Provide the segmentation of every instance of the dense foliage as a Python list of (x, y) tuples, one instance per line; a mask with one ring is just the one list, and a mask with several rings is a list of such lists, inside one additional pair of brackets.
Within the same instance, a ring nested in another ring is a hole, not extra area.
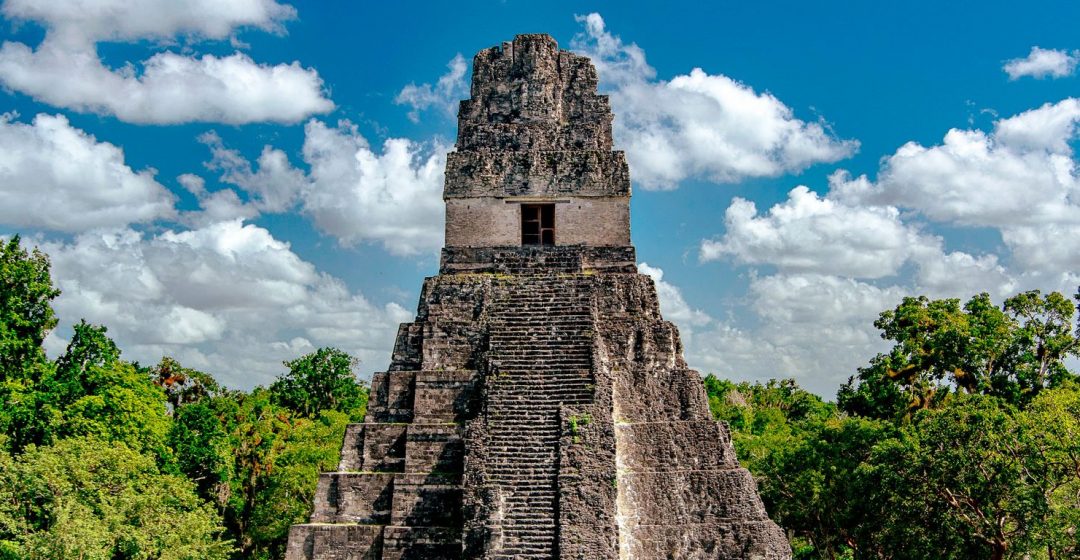
[(730, 424), (740, 460), (756, 475), (769, 512), (792, 536), (797, 558), (893, 559), (1056, 559), (1080, 557), (1080, 381), (1066, 366), (1066, 358), (1078, 355), (1073, 303), (1058, 293), (1025, 292), (995, 308), (985, 293), (960, 306), (958, 300), (905, 299), (896, 309), (883, 312), (875, 324), (895, 347), (876, 357), (840, 390), (837, 406), (798, 388), (793, 380), (734, 384), (708, 376), (705, 383), (714, 415)]
[(47, 256), (37, 251), (26, 251), (16, 237), (0, 248), (0, 560), (79, 558), (90, 560), (160, 559), (165, 560), (281, 558), (289, 525), (307, 520), (319, 472), (336, 468), (345, 426), (365, 414), (367, 390), (354, 376), (355, 359), (340, 350), (324, 348), (286, 363), (284, 373), (270, 388), (245, 392), (224, 390), (209, 374), (188, 368), (168, 356), (149, 368), (125, 361), (104, 327), (78, 322), (65, 352), (54, 361), (47, 358), (41, 344), (57, 321), (49, 302), (60, 293), (53, 288)]
[[(705, 383), (713, 414), (730, 424), (740, 460), (755, 474), (770, 514), (789, 532), (797, 558), (912, 560), (980, 558), (1050, 560), (1080, 557), (1080, 383), (1066, 361), (1080, 355), (1072, 301), (1060, 294), (1031, 291), (1012, 297), (998, 308), (985, 293), (966, 302), (909, 297), (874, 323), (894, 347), (873, 359), (841, 388), (835, 405), (799, 388), (793, 380), (737, 384), (708, 376)], [(50, 361), (41, 345), (57, 321), (49, 302), (56, 297), (45, 254), (25, 250), (17, 237), (0, 246), (0, 560), (79, 558), (90, 560), (281, 559), (289, 526), (307, 519), (319, 472), (336, 468), (345, 426), (365, 415), (368, 390), (354, 378), (355, 359), (338, 349), (324, 348), (285, 363), (285, 372), (269, 387), (246, 392), (226, 390), (210, 376), (166, 357), (151, 368), (125, 361), (104, 327), (78, 322), (64, 354)]]

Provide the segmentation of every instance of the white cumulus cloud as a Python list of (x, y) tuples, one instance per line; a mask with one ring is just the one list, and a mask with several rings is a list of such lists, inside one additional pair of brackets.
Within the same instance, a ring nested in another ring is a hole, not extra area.
[(858, 141), (838, 139), (822, 122), (807, 122), (796, 117), (792, 109), (768, 92), (758, 93), (751, 87), (727, 76), (707, 73), (699, 68), (665, 81), (655, 79), (655, 70), (648, 65), (643, 49), (634, 44), (627, 45), (607, 30), (600, 14), (577, 17), (586, 29), (571, 42), (574, 49), (592, 58), (598, 69), (602, 83), (610, 97), (615, 116), (614, 131), (617, 143), (626, 151), (634, 179), (647, 188), (674, 188), (684, 179), (699, 178), (722, 183), (735, 182), (750, 177), (769, 177), (802, 170), (816, 163), (836, 161), (851, 156), (858, 148)]
[(303, 196), (303, 211), (311, 217), (318, 228), (345, 243), (378, 242), (395, 255), (412, 255), (436, 250), (442, 246), (444, 207), (441, 197), (447, 146), (437, 142), (424, 145), (402, 138), (387, 139), (377, 152), (350, 122), (344, 121), (333, 128), (313, 119), (306, 125), (303, 155), (309, 167), (310, 186)]
[(172, 194), (155, 180), (153, 168), (136, 172), (126, 164), (123, 150), (74, 127), (61, 115), (38, 114), (30, 124), (17, 121), (12, 113), (0, 116), (0, 222), (13, 226), (70, 232), (102, 227), (112, 227), (170, 217), (175, 214)]
[(722, 238), (702, 241), (700, 253), (702, 261), (715, 260), (727, 256), (742, 264), (771, 264), (783, 271), (834, 274), (865, 278), (878, 278), (895, 274), (911, 255), (913, 250), (929, 242), (915, 230), (902, 222), (898, 208), (887, 206), (849, 206), (827, 197), (820, 197), (803, 185), (789, 191), (787, 201), (774, 206), (764, 215), (759, 215), (753, 201), (736, 198), (725, 212), (725, 233)]
[(307, 185), (307, 178), (303, 171), (292, 166), (284, 151), (265, 145), (254, 166), (236, 150), (225, 147), (223, 140), (213, 131), (200, 135), (199, 140), (211, 148), (212, 160), (206, 163), (208, 170), (221, 172), (219, 180), (224, 183), (237, 186), (248, 195), (252, 206), (256, 211), (276, 213), (286, 211), (293, 207), (299, 195)]
[(208, 193), (199, 179), (186, 178), (199, 200), (202, 211), (186, 216), (191, 224), (230, 217), (248, 217), (265, 212), (283, 212), (297, 207), (312, 220), (316, 228), (347, 246), (359, 243), (377, 243), (394, 255), (403, 256), (430, 253), (441, 247), (443, 239), (444, 209), (442, 194), (445, 161), (449, 146), (436, 139), (422, 143), (403, 138), (388, 138), (379, 149), (373, 148), (353, 123), (343, 119), (333, 127), (312, 118), (306, 125), (302, 157), (307, 169), (294, 168), (284, 151), (266, 145), (255, 162), (250, 162), (238, 151), (227, 147), (215, 133), (203, 134), (200, 139), (211, 148), (212, 159), (206, 164), (209, 169), (221, 173), (220, 180), (239, 188), (245, 195), (244, 200), (229, 188)]
[[(318, 271), (264, 229), (234, 219), (193, 229), (150, 235), (126, 229), (79, 234), (71, 242), (49, 241), (40, 245), (52, 257), (54, 277), (63, 294), (54, 303), (63, 326), (82, 318), (106, 325), (129, 359), (152, 364), (163, 355), (173, 355), (191, 367), (206, 369), (231, 386), (245, 388), (269, 382), (282, 371), (280, 362), (325, 345), (337, 346), (363, 359), (367, 372), (384, 367), (397, 323), (409, 319), (410, 314), (397, 304), (375, 305), (333, 277)], [(63, 329), (51, 336), (54, 349), (65, 333)]]
[(177, 35), (194, 35), (214, 39), (227, 38), (238, 27), (253, 27), (272, 32), (283, 32), (283, 22), (296, 18), (296, 11), (292, 6), (280, 4), (273, 0), (233, 0), (226, 2), (215, 0), (97, 0), (90, 2), (83, 0), (6, 0), (1, 11), (9, 18), (42, 22), (51, 28), (62, 31), (93, 39), (126, 41), (148, 38), (167, 40)]
[(1070, 143), (1077, 139), (1080, 120), (1080, 99), (1069, 98), (996, 121), (990, 134), (980, 130), (950, 130), (940, 145), (926, 147), (910, 141), (884, 160), (876, 184), (862, 178), (855, 180), (837, 179), (834, 189), (837, 197), (850, 203), (870, 206), (888, 204), (911, 210), (933, 221), (955, 226), (984, 227), (998, 230), (1011, 255), (1014, 273), (1040, 277), (1043, 282), (1057, 279), (1043, 289), (1058, 289), (1077, 278), (1080, 255), (1080, 180), (1077, 162)]
[(1015, 80), (1027, 76), (1039, 79), (1048, 77), (1059, 78), (1068, 76), (1074, 73), (1080, 60), (1080, 51), (1068, 51), (1052, 49), (1043, 49), (1034, 45), (1027, 57), (1012, 59), (1004, 64), (1003, 69), (1009, 76), (1010, 80)]
[(447, 65), (448, 71), (438, 79), (435, 85), (427, 83), (419, 85), (411, 83), (403, 88), (395, 98), (395, 103), (402, 105), (408, 105), (411, 109), (408, 114), (409, 118), (414, 122), (419, 122), (419, 113), (432, 107), (438, 109), (448, 116), (453, 116), (456, 112), (460, 100), (468, 97), (469, 91), (465, 76), (469, 65), (459, 52)]
[(753, 328), (741, 328), (727, 321), (696, 334), (692, 345), (688, 346), (687, 358), (691, 365), (729, 379), (744, 380), (795, 377), (803, 387), (828, 397), (835, 395), (836, 388), (884, 346), (872, 324), (881, 310), (896, 306), (907, 292), (895, 286), (879, 287), (852, 279), (826, 274), (780, 274), (751, 278), (749, 305), (757, 320)]
[[(688, 349), (689, 360), (704, 369), (740, 379), (796, 376), (808, 387), (826, 395), (884, 346), (871, 323), (880, 311), (893, 307), (903, 295), (968, 298), (985, 290), (998, 301), (1026, 289), (1073, 293), (1080, 280), (1080, 179), (1073, 149), (1080, 122), (1080, 100), (1066, 99), (998, 120), (991, 131), (950, 129), (940, 144), (929, 146), (909, 142), (882, 160), (876, 180), (839, 171), (830, 176), (828, 193), (820, 196), (804, 186), (793, 189), (785, 200), (761, 214), (751, 201), (736, 198), (725, 212), (725, 232), (701, 242), (701, 261), (724, 259), (770, 271), (764, 275), (752, 267), (748, 298), (739, 322), (720, 322), (697, 334)], [(949, 248), (949, 235), (930, 234), (936, 227), (991, 230), (1002, 240), (982, 255)]]
[(295, 18), (295, 9), (272, 1), (245, 0), (240, 2), (169, 2), (162, 0), (88, 2), (36, 2), (20, 0), (5, 2), (2, 13), (11, 18), (38, 22), (46, 28), (45, 38), (35, 48), (19, 42), (5, 42), (0, 49), (0, 84), (49, 104), (78, 111), (112, 115), (127, 122), (165, 124), (189, 122), (219, 122), (235, 124), (254, 122), (297, 122), (313, 114), (331, 111), (334, 106), (325, 93), (322, 81), (315, 70), (303, 67), (298, 63), (270, 65), (257, 63), (247, 54), (187, 56), (168, 51), (156, 53), (146, 60), (118, 68), (107, 67), (96, 50), (99, 41), (136, 41), (144, 39), (166, 42), (181, 36), (193, 41), (224, 38), (239, 27), (253, 27), (271, 31), (283, 31), (283, 21)]

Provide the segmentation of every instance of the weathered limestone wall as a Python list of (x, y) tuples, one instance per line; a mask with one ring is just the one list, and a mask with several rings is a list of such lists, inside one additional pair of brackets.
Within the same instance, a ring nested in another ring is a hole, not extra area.
[(447, 157), (446, 188), (443, 195), (447, 199), (484, 196), (556, 196), (565, 195), (588, 196), (627, 196), (631, 190), (627, 164), (622, 152), (587, 150), (522, 152), (483, 150), (450, 152)]
[(737, 463), (727, 426), (713, 421), (700, 375), (686, 366), (677, 327), (661, 318), (654, 283), (644, 275), (610, 275), (601, 277), (597, 335), (597, 377), (612, 383), (618, 498), (619, 558), (649, 560), (669, 558), (694, 559), (731, 558), (788, 559), (792, 553), (781, 529), (769, 519), (751, 474)]
[(555, 245), (629, 246), (629, 213), (630, 177), (624, 153), (612, 149), (611, 128), (612, 116), (607, 98), (596, 93), (597, 73), (588, 59), (559, 49), (553, 39), (545, 35), (519, 35), (514, 41), (479, 52), (474, 59), (471, 98), (460, 103), (457, 150), (447, 155), (444, 195), (447, 204), (446, 247), (500, 247), (521, 245), (520, 203), (555, 202)]
[(471, 273), (526, 274), (625, 272), (630, 273), (636, 272), (635, 249), (631, 246), (592, 246), (575, 245), (546, 247), (528, 246), (492, 247), (443, 247), (440, 274)]
[[(426, 280), (416, 321), (402, 325), (390, 370), (374, 376), (367, 423), (348, 427), (339, 471), (321, 476), (311, 523), (293, 527), (287, 560), (335, 560), (339, 558), (511, 559), (524, 558), (626, 559), (791, 558), (782, 531), (768, 519), (750, 474), (738, 465), (726, 426), (711, 419), (700, 375), (686, 367), (676, 328), (661, 318), (652, 279), (629, 271), (597, 272), (581, 268), (595, 248), (569, 247), (556, 250), (519, 249), (520, 267), (499, 273), (451, 273)], [(548, 266), (551, 254), (577, 265)], [(619, 252), (596, 253), (622, 258)]]
[(477, 367), (485, 335), (481, 317), (492, 279), (460, 274), (425, 280), (416, 321), (401, 325), (389, 370), (373, 375), (366, 423), (348, 426), (337, 472), (321, 474), (314, 500), (314, 509), (309, 523), (292, 526), (285, 560), (406, 560), (459, 560), (462, 556), (464, 434), (466, 421), (476, 416), (479, 407), (477, 385), (481, 379)]
[[(367, 418), (347, 429), (338, 472), (321, 474), (310, 522), (292, 527), (285, 560), (535, 560), (790, 559), (791, 552), (781, 530), (768, 518), (749, 473), (738, 465), (726, 426), (712, 420), (700, 376), (685, 364), (677, 328), (661, 317), (653, 280), (636, 272), (636, 255), (629, 239), (629, 177), (623, 153), (612, 150), (608, 98), (596, 94), (597, 73), (587, 59), (561, 50), (548, 35), (521, 35), (511, 43), (479, 52), (474, 61), (472, 99), (461, 102), (457, 150), (448, 157), (446, 178), (447, 236), (438, 276), (425, 280), (415, 321), (401, 325), (389, 368), (373, 376)], [(556, 246), (520, 246), (520, 202), (556, 201)]]
[(521, 203), (555, 202), (556, 245), (628, 246), (630, 242), (629, 235), (629, 200), (625, 197), (570, 197), (548, 198), (486, 198), (449, 199), (446, 203), (446, 245), (453, 247), (484, 247), (521, 245)]

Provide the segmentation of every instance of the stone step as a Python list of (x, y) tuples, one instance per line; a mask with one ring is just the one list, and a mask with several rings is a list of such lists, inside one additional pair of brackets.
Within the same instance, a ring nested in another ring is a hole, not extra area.
[(495, 375), (489, 378), (489, 384), (493, 389), (498, 388), (503, 390), (507, 387), (514, 385), (521, 385), (525, 387), (536, 385), (546, 385), (557, 386), (563, 383), (584, 380), (592, 380), (579, 375), (567, 373), (565, 368), (555, 367), (534, 366), (530, 368), (518, 367), (497, 370)]
[[(529, 484), (535, 482), (525, 478), (508, 478), (501, 475), (492, 479), (497, 482), (511, 482), (522, 487), (515, 488), (513, 493), (508, 493), (504, 494), (504, 499), (508, 500), (512, 497), (517, 496), (518, 501), (529, 502), (530, 508), (543, 510), (552, 506), (556, 499), (556, 492), (553, 487), (553, 478), (545, 483), (546, 488), (542, 488), (538, 485), (531, 489), (529, 488)], [(520, 515), (517, 508), (512, 508), (505, 515)]]
[[(523, 436), (519, 433), (516, 440), (514, 434), (509, 430), (500, 430), (501, 433), (494, 431), (491, 434), (491, 441), (504, 447), (513, 445), (515, 441), (523, 441)], [(545, 432), (543, 439), (537, 434), (533, 434), (526, 436), (530, 443), (540, 440), (546, 443), (550, 442), (553, 443), (557, 441), (560, 434), (558, 429), (553, 429), (549, 432)]]
[(526, 373), (534, 369), (542, 372), (574, 370), (586, 369), (591, 363), (591, 358), (587, 356), (573, 356), (558, 355), (554, 356), (539, 356), (535, 357), (525, 356), (494, 357), (490, 362), (496, 369), (500, 373), (522, 372)]
[(594, 391), (585, 384), (563, 388), (552, 388), (540, 387), (511, 389), (507, 387), (511, 382), (504, 382), (502, 386), (492, 387), (489, 391), (489, 399), (488, 410), (497, 410), (500, 405), (504, 404), (515, 409), (528, 409), (550, 413), (557, 411), (560, 405), (568, 404), (568, 401), (574, 401), (582, 399), (590, 400)]
[[(489, 404), (497, 404), (494, 399), (504, 400), (508, 402), (521, 401), (526, 397), (552, 394), (552, 392), (585, 396), (591, 396), (593, 392), (590, 388), (592, 380), (577, 378), (566, 378), (530, 379), (529, 372), (515, 372), (516, 375), (505, 375), (499, 381), (489, 384)], [(551, 406), (556, 406), (560, 403), (553, 401), (532, 401), (528, 403), (538, 407)]]
[(505, 388), (511, 383), (503, 382), (503, 387), (493, 388), (488, 393), (507, 402), (520, 401), (527, 401), (540, 406), (547, 404), (559, 404), (557, 403), (538, 403), (528, 400), (537, 397), (556, 399), (560, 397), (574, 398), (591, 396), (592, 391), (587, 390), (588, 383), (575, 384), (562, 387), (549, 387), (539, 386), (523, 388)]
[(532, 484), (538, 486), (542, 484), (546, 485), (553, 484), (555, 473), (526, 472), (499, 472), (489, 474), (489, 479), (494, 482), (513, 483), (516, 485), (513, 489), (506, 492), (515, 491), (526, 492)]
[[(511, 398), (503, 398), (497, 403), (490, 403), (487, 409), (489, 417), (513, 418), (519, 415), (525, 415), (536, 418), (549, 418), (557, 413), (561, 405), (578, 404), (586, 404), (592, 400), (586, 394), (570, 395), (562, 395), (546, 393), (536, 393), (532, 394), (521, 394)], [(546, 402), (535, 402), (542, 399)]]
[(590, 365), (590, 360), (584, 359), (539, 359), (516, 358), (512, 359), (492, 359), (491, 364), (498, 373), (508, 374), (515, 373), (528, 373), (532, 371), (540, 373), (564, 372), (568, 370), (580, 370)]
[(516, 443), (509, 437), (513, 430), (508, 430), (501, 434), (493, 434), (493, 436), (507, 436), (505, 437), (493, 437), (492, 442), (491, 449), (495, 452), (506, 454), (512, 453), (515, 448), (522, 448), (526, 446), (530, 446), (541, 447), (545, 449), (554, 449), (557, 445), (560, 433), (553, 433), (548, 437), (540, 438), (536, 437), (528, 438), (520, 438)]
[(547, 350), (539, 351), (528, 349), (523, 349), (500, 351), (496, 354), (489, 356), (490, 361), (496, 365), (521, 363), (526, 364), (559, 365), (565, 369), (571, 369), (575, 364), (582, 369), (591, 364), (592, 353), (591, 348), (587, 351), (583, 351), (570, 349), (558, 351), (554, 350)]
[[(490, 420), (489, 427), (494, 433), (503, 432), (507, 432), (511, 430), (517, 431), (520, 437), (534, 439), (545, 435), (554, 437), (559, 433), (559, 429), (557, 425), (551, 423), (548, 427), (541, 429), (531, 429), (537, 423), (549, 420), (543, 417), (531, 417), (520, 415), (504, 415)], [(524, 434), (523, 429), (528, 430), (528, 432)]]
[[(528, 434), (522, 434), (522, 427), (507, 423), (503, 423), (496, 426), (491, 427), (490, 431), (493, 445), (500, 447), (509, 447), (529, 445), (537, 445), (554, 446), (559, 440), (560, 432), (556, 429), (545, 432), (539, 432)], [(515, 434), (517, 435), (517, 440), (513, 439)]]
[(554, 557), (549, 549), (553, 544), (542, 546), (530, 546), (524, 543), (517, 543), (505, 546), (497, 553), (492, 554), (490, 557), (494, 560), (552, 560)]
[(498, 333), (502, 336), (510, 336), (524, 332), (545, 332), (562, 331), (571, 332), (586, 331), (593, 326), (591, 319), (585, 318), (548, 319), (545, 315), (559, 313), (553, 310), (527, 317), (505, 318), (493, 322), (489, 332)]
[(489, 392), (498, 391), (502, 394), (510, 395), (514, 392), (527, 393), (533, 391), (560, 390), (570, 389), (592, 393), (588, 389), (595, 384), (592, 376), (585, 376), (565, 372), (509, 370), (488, 380)]
[(503, 534), (507, 535), (545, 537), (553, 537), (557, 531), (554, 527), (517, 525), (503, 525)]
[(505, 317), (498, 320), (492, 320), (490, 332), (510, 335), (517, 332), (524, 332), (530, 330), (535, 330), (539, 332), (558, 330), (582, 330), (587, 329), (593, 325), (592, 319), (588, 317), (575, 318), (569, 317), (562, 319), (550, 319), (544, 315), (558, 314), (557, 310), (539, 312), (535, 315), (516, 317)]
[(489, 385), (489, 394), (503, 397), (512, 398), (516, 395), (543, 395), (553, 393), (583, 395), (592, 395), (593, 380), (588, 378), (572, 377), (549, 377), (545, 379), (537, 379), (532, 376), (519, 372), (513, 376), (508, 375)]
[[(503, 318), (492, 321), (492, 325), (489, 329), (489, 334), (497, 336), (511, 336), (524, 332), (549, 332), (561, 330), (574, 332), (590, 330), (594, 323), (590, 317), (584, 317), (571, 319), (549, 320), (541, 313), (536, 316), (512, 318)], [(558, 311), (549, 311), (545, 314), (556, 314)]]
[(534, 390), (553, 389), (565, 386), (582, 391), (582, 394), (593, 394), (590, 386), (594, 384), (594, 380), (577, 375), (571, 375), (550, 370), (536, 369), (514, 369), (501, 371), (488, 382), (489, 392), (497, 391), (502, 395), (525, 394)]
[(530, 338), (517, 340), (497, 341), (490, 344), (487, 357), (493, 359), (503, 356), (535, 356), (555, 354), (567, 355), (577, 357), (591, 357), (593, 352), (593, 346), (589, 344), (558, 344)]
[(495, 327), (511, 327), (525, 324), (551, 328), (556, 327), (563, 327), (575, 325), (589, 325), (593, 322), (591, 312), (582, 311), (578, 312), (568, 312), (564, 310), (555, 308), (537, 308), (535, 309), (518, 311), (512, 314), (500, 316), (492, 319), (491, 325)]
[(514, 390), (502, 388), (492, 388), (489, 392), (489, 400), (498, 399), (498, 402), (489, 402), (488, 410), (498, 410), (500, 405), (504, 404), (516, 410), (522, 409), (527, 410), (543, 411), (547, 413), (552, 413), (558, 410), (560, 404), (567, 404), (567, 400), (591, 399), (592, 392), (582, 385), (577, 387), (560, 388), (536, 388), (520, 390)]
[(592, 348), (592, 342), (587, 331), (587, 326), (559, 330), (551, 329), (547, 332), (530, 326), (522, 326), (520, 331), (506, 332), (497, 337), (489, 338), (492, 350), (519, 348), (523, 345), (527, 347), (541, 345), (553, 348)]
[(569, 355), (565, 353), (555, 356), (541, 356), (537, 357), (525, 356), (491, 357), (489, 361), (490, 373), (486, 378), (489, 382), (498, 380), (502, 377), (513, 376), (519, 378), (526, 378), (531, 375), (537, 379), (549, 379), (554, 380), (565, 377), (590, 378), (594, 376), (583, 372), (590, 371), (592, 364), (591, 355)]
[(554, 524), (537, 524), (524, 519), (516, 519), (511, 523), (504, 523), (502, 526), (502, 531), (504, 535), (510, 534), (519, 535), (533, 535), (538, 537), (553, 536), (557, 530)]
[(555, 456), (554, 449), (544, 452), (518, 452), (514, 450), (506, 448), (492, 447), (490, 451), (491, 464), (503, 467), (518, 469), (534, 469), (542, 467), (544, 463), (548, 462)]
[(501, 421), (527, 418), (532, 421), (543, 422), (550, 424), (550, 430), (555, 428), (554, 418), (559, 409), (556, 403), (538, 403), (526, 399), (524, 400), (502, 400), (497, 403), (491, 403), (488, 408), (489, 418)]
[(515, 460), (527, 460), (528, 458), (545, 459), (554, 455), (554, 448), (544, 448), (526, 447), (516, 448), (495, 446), (488, 449), (493, 454), (500, 454), (504, 457), (512, 456)]
[(493, 303), (487, 359), (494, 372), (486, 378), (488, 399), (484, 406), (488, 430), (486, 454), (485, 480), (500, 491), (505, 507), (504, 516), (494, 529), (501, 534), (502, 548), (487, 557), (491, 558), (551, 560), (555, 557), (558, 459), (558, 446), (561, 430), (559, 415), (563, 404), (591, 404), (595, 381), (592, 373), (594, 344), (592, 332), (594, 328), (591, 291), (579, 288), (584, 282), (554, 277), (533, 280), (505, 291), (504, 298)]

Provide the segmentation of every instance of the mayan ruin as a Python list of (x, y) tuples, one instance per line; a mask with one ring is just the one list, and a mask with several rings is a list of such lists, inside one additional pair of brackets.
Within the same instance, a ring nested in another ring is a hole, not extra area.
[(726, 425), (713, 421), (700, 375), (686, 365), (677, 327), (662, 318), (653, 279), (637, 272), (635, 250), (630, 238), (630, 175), (624, 155), (612, 144), (612, 116), (607, 97), (597, 94), (598, 74), (589, 59), (561, 49), (549, 35), (519, 35), (511, 42), (479, 52), (473, 60), (471, 97), (460, 104), (456, 150), (448, 155), (445, 174), (446, 230), (439, 274), (425, 280), (415, 321), (401, 325), (388, 370), (374, 375), (366, 421), (348, 428), (337, 472), (322, 473), (310, 522), (291, 527), (287, 560), (402, 559), (780, 559), (792, 557), (784, 532), (768, 517), (751, 474), (738, 464)]

